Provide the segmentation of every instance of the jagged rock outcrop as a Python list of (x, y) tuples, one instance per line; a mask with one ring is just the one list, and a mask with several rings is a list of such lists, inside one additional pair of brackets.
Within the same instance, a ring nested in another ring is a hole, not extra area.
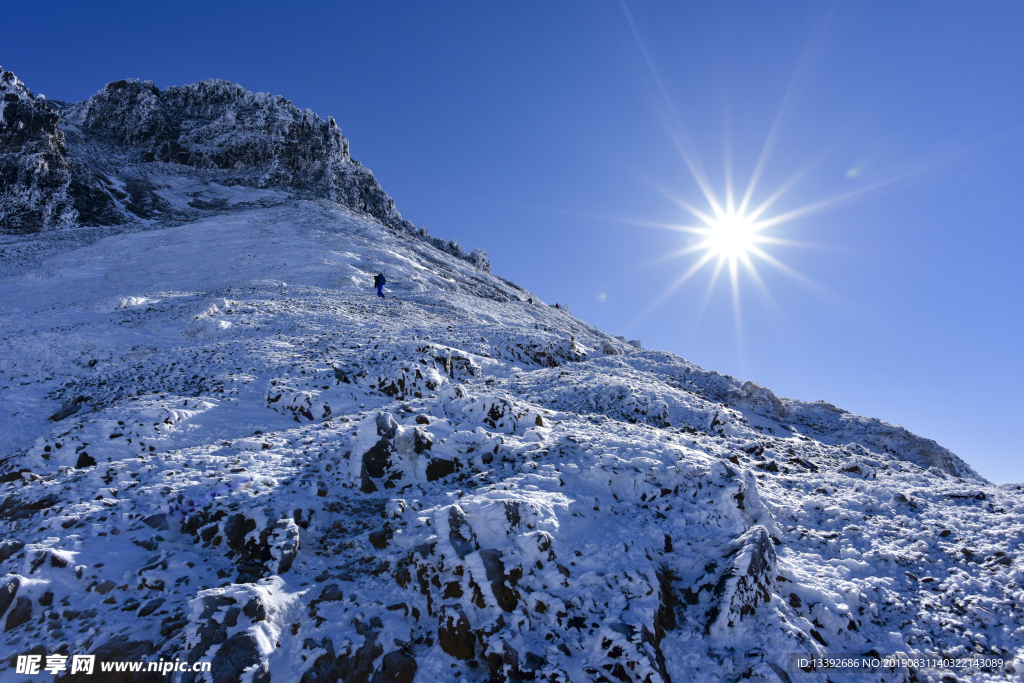
[(60, 115), (43, 96), (36, 96), (11, 72), (0, 68), (0, 231), (18, 233), (32, 232), (73, 222), (77, 216), (68, 193), (71, 177), (63, 132), (58, 127)]
[(108, 137), (131, 146), (130, 151), (144, 162), (165, 162), (199, 169), (225, 171), (232, 179), (261, 187), (282, 187), (330, 199), (372, 216), (389, 226), (412, 230), (412, 225), (402, 219), (391, 199), (368, 170), (350, 157), (348, 142), (333, 118), (325, 121), (310, 110), (300, 110), (282, 97), (263, 93), (252, 93), (233, 83), (215, 79), (160, 90), (150, 81), (127, 79), (112, 82), (87, 100), (66, 108), (66, 119), (83, 130)]
[[(212, 658), (211, 677), (215, 683), (235, 683), (245, 672), (253, 683), (267, 683), (271, 680), (268, 663), (261, 654), (259, 640), (273, 634), (273, 630), (265, 629), (268, 612), (262, 591), (235, 585), (227, 591), (221, 589), (208, 591), (192, 601), (191, 627), (188, 632), (186, 647), (188, 661), (192, 664), (209, 655), (211, 648), (216, 647), (216, 657)], [(190, 671), (182, 676), (183, 683), (205, 679)]]
[(735, 627), (745, 618), (756, 613), (759, 606), (770, 602), (772, 593), (776, 591), (777, 575), (777, 558), (770, 534), (764, 526), (759, 525), (753, 527), (736, 541), (737, 554), (730, 569), (723, 578), (725, 583), (718, 616), (712, 629), (720, 631)]
[(327, 199), (368, 215), (386, 225), (469, 262), (487, 273), (490, 268), (486, 253), (479, 248), (468, 252), (454, 240), (437, 239), (403, 218), (370, 170), (351, 157), (348, 141), (332, 116), (325, 120), (307, 108), (303, 111), (281, 96), (249, 92), (237, 84), (215, 79), (160, 90), (150, 81), (124, 79), (111, 82), (86, 101), (68, 105), (35, 96), (13, 73), (0, 69), (0, 230), (10, 233), (32, 233), (43, 229), (77, 225), (110, 226), (146, 220), (180, 220), (231, 208), (227, 199), (196, 196), (187, 208), (167, 203), (152, 176), (183, 174), (223, 184), (285, 190), (298, 196)]

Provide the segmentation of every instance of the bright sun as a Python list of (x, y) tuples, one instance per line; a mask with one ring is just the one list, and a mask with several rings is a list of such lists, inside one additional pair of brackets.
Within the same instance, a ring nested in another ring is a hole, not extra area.
[(726, 215), (712, 223), (707, 230), (704, 245), (712, 254), (732, 258), (741, 257), (747, 253), (753, 245), (755, 230), (750, 221), (741, 216), (731, 215)]

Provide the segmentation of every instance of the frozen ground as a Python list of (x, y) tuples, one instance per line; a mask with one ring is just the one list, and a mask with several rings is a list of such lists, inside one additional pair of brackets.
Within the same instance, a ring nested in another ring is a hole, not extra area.
[[(166, 229), (129, 229), (74, 249), (33, 238), (8, 239), (0, 288), (0, 456), (0, 570), (0, 679), (15, 681), (49, 678), (15, 675), (16, 654), (97, 654), (108, 659), (213, 660), (210, 681), (294, 682), (361, 681), (864, 681), (865, 675), (787, 670), (786, 652), (1024, 656), (1023, 498), (1019, 485), (991, 485), (935, 442), (831, 406), (778, 399), (768, 390), (705, 370), (669, 353), (643, 350), (544, 304), (529, 292), (420, 241), (329, 202), (298, 200), (263, 190), (154, 180), (168, 204), (218, 200), (225, 213)], [(904, 668), (870, 676), (878, 681), (955, 680)], [(1004, 670), (958, 673), (961, 680), (1016, 678), (1012, 663)], [(370, 285), (376, 272), (387, 274), (387, 301), (376, 299)]]

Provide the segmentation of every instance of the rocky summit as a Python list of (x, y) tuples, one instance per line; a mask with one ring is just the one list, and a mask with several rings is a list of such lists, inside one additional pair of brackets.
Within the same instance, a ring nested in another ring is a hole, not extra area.
[(300, 110), (282, 97), (250, 92), (226, 81), (210, 80), (160, 91), (151, 81), (116, 80), (84, 102), (69, 104), (34, 95), (12, 72), (0, 69), (0, 234), (21, 235), (64, 228), (111, 226), (164, 226), (218, 213), (237, 205), (224, 197), (189, 196), (184, 202), (169, 200), (161, 191), (174, 187), (177, 176), (228, 186), (282, 189), (295, 198), (321, 198), (366, 214), (390, 228), (407, 232), (488, 271), (486, 253), (478, 249), (468, 254), (455, 241), (443, 242), (404, 220), (371, 172), (350, 156), (349, 143), (332, 117), (325, 121), (310, 110)]
[[(689, 681), (864, 681), (866, 674), (813, 662), (827, 655), (881, 659), (870, 681), (1009, 680), (1024, 672), (1024, 496), (1019, 485), (993, 485), (936, 442), (823, 402), (801, 402), (605, 332), (490, 272), (485, 253), (433, 238), (404, 220), (369, 171), (354, 161), (335, 121), (219, 80), (165, 89), (135, 79), (112, 82), (85, 103), (69, 104), (36, 97), (11, 72), (2, 71), (0, 355), (0, 676), (5, 680), (347, 683), (447, 681), (680, 682)], [(71, 670), (75, 656), (94, 656), (95, 673)], [(385, 300), (372, 291), (376, 273), (386, 274)]]

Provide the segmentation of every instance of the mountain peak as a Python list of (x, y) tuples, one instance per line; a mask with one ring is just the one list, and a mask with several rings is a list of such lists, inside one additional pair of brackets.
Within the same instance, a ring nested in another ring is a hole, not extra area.
[(161, 200), (155, 184), (157, 176), (182, 174), (217, 183), (286, 190), (299, 197), (321, 198), (367, 214), (388, 227), (418, 237), (485, 270), (490, 269), (486, 254), (479, 248), (468, 254), (457, 242), (438, 240), (404, 219), (371, 172), (350, 156), (348, 141), (332, 116), (326, 120), (308, 109), (301, 110), (284, 97), (249, 91), (226, 80), (212, 79), (161, 90), (150, 81), (124, 79), (111, 82), (84, 102), (56, 107), (35, 98), (11, 71), (0, 74), (6, 96), (5, 115), (13, 119), (0, 131), (4, 144), (0, 171), (18, 178), (0, 193), (0, 231), (22, 233), (80, 225), (110, 226), (191, 219), (211, 207), (171, 207)]

